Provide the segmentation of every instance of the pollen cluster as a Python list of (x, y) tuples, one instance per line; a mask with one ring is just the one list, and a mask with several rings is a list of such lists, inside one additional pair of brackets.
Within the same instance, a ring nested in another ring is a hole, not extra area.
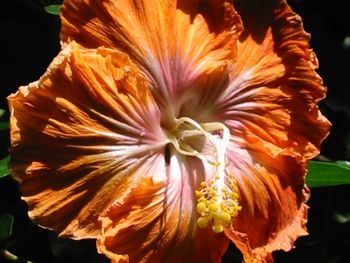
[(210, 180), (202, 183), (201, 182), (200, 189), (196, 191), (196, 196), (198, 200), (197, 207), (197, 211), (200, 215), (197, 221), (198, 227), (203, 228), (207, 227), (208, 225), (212, 225), (212, 229), (214, 233), (219, 233), (223, 231), (225, 227), (228, 227), (231, 223), (233, 218), (236, 217), (241, 208), (238, 201), (238, 192), (237, 185), (236, 181), (229, 176), (226, 176), (224, 184), (220, 187), (218, 184), (220, 177), (217, 175)]

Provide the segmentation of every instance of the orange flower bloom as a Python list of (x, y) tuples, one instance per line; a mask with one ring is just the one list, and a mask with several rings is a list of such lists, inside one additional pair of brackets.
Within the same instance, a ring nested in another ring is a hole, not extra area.
[(77, 239), (96, 238), (99, 252), (106, 254), (114, 262), (219, 262), (231, 240), (241, 250), (246, 262), (270, 262), (273, 250), (290, 250), (296, 238), (306, 234), (307, 207), (305, 203), (309, 194), (304, 182), (307, 161), (318, 154), (320, 143), (328, 133), (329, 123), (319, 112), (316, 103), (326, 95), (320, 77), (314, 72), (318, 62), (308, 44), (309, 37), (303, 30), (301, 20), (283, 0), (237, 0), (232, 2), (224, 0), (138, 0), (66, 0), (62, 8), (62, 50), (39, 81), (32, 83), (10, 96), (12, 156), (11, 172), (20, 182), (23, 199), (29, 204), (29, 216), (40, 225), (54, 230), (61, 235)]

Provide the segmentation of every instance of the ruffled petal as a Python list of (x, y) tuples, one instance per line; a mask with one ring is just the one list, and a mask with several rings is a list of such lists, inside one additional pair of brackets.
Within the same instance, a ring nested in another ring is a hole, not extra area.
[(141, 184), (131, 192), (126, 200), (113, 204), (101, 217), (103, 233), (98, 242), (99, 251), (105, 254), (115, 262), (190, 262), (206, 262), (210, 263), (219, 262), (228, 245), (228, 240), (223, 233), (217, 235), (210, 229), (198, 229), (196, 222), (197, 215), (194, 191), (205, 177), (210, 175), (199, 159), (192, 157), (183, 157), (173, 152), (167, 165), (163, 156), (159, 156), (153, 163), (147, 172), (158, 176), (157, 183), (150, 179), (143, 180)]
[(245, 28), (239, 39), (238, 50), (238, 59), (233, 68), (230, 78), (230, 83), (225, 91), (217, 101), (217, 117), (227, 121), (227, 125), (231, 127), (233, 136), (240, 136), (240, 132), (253, 134), (261, 139), (266, 147), (276, 156), (280, 154), (296, 157), (299, 161), (306, 161), (318, 154), (321, 142), (328, 133), (330, 124), (320, 113), (316, 105), (325, 95), (326, 88), (322, 86), (322, 81), (315, 71), (317, 64), (315, 57), (309, 46), (309, 35), (304, 32), (300, 17), (296, 15), (284, 1), (266, 1), (253, 0), (249, 1), (234, 1), (237, 8), (242, 17)]
[(299, 237), (307, 234), (306, 226), (307, 218), (307, 206), (305, 203), (309, 196), (309, 192), (304, 183), (304, 178), (306, 167), (305, 163), (299, 163), (293, 157), (283, 156), (274, 157), (268, 152), (260, 142), (243, 138), (231, 141), (228, 153), (228, 157), (229, 161), (228, 168), (233, 178), (237, 181), (242, 209), (234, 220), (231, 228), (226, 229), (225, 233), (235, 244), (239, 248), (243, 254), (245, 262), (273, 262), (272, 252), (276, 250), (283, 250), (287, 251), (293, 248), (294, 241)]
[(305, 203), (308, 198), (308, 189), (303, 185), (307, 161), (319, 153), (320, 144), (329, 132), (329, 122), (321, 114), (316, 105), (326, 94), (320, 78), (315, 71), (317, 64), (313, 53), (309, 48), (309, 36), (304, 32), (300, 18), (292, 11), (285, 1), (264, 1), (254, 0), (238, 1), (233, 2), (243, 20), (244, 30), (239, 39), (238, 50), (238, 59), (230, 75), (230, 83), (225, 91), (218, 99), (216, 103), (218, 110), (214, 118), (221, 119), (231, 130), (231, 144), (228, 153), (230, 173), (237, 181), (240, 194), (242, 209), (235, 220), (231, 229), (226, 229), (226, 233), (242, 252), (247, 262), (272, 262), (272, 252), (279, 249), (290, 250), (296, 238), (306, 234), (307, 207)]
[(53, 229), (58, 233), (76, 238), (97, 237), (100, 231), (100, 225), (97, 220), (99, 215), (115, 200), (122, 200), (132, 188), (137, 186), (139, 175), (134, 171), (143, 166), (154, 152), (163, 151), (165, 138), (159, 125), (160, 113), (149, 90), (148, 82), (141, 76), (125, 54), (103, 48), (92, 50), (81, 49), (76, 43), (72, 42), (55, 59), (44, 76), (37, 82), (30, 84), (8, 98), (11, 112), (11, 132), (12, 154), (11, 171), (13, 176), (19, 180), (23, 198), (29, 204), (29, 216), (40, 225)]
[(236, 57), (236, 41), (241, 29), (241, 21), (230, 1), (223, 0), (201, 1), (176, 1), (172, 0), (162, 1), (105, 0), (79, 1), (66, 1), (62, 7), (62, 27), (61, 38), (66, 42), (73, 39), (84, 46), (94, 48), (101, 46), (122, 50), (129, 54), (145, 71), (148, 76), (154, 83), (154, 95), (160, 105), (166, 107), (174, 102), (174, 98), (178, 97), (182, 90), (190, 87), (192, 82), (204, 73), (208, 74), (218, 67), (226, 64)]

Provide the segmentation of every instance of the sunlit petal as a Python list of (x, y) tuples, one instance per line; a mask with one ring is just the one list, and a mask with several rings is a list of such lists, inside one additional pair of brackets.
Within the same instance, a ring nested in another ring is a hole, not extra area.
[(212, 72), (215, 68), (226, 64), (236, 58), (236, 41), (241, 28), (241, 22), (230, 1), (219, 0), (202, 2), (198, 1), (134, 1), (130, 0), (80, 1), (66, 1), (62, 8), (62, 29), (61, 36), (64, 41), (74, 40), (86, 47), (96, 47), (101, 46), (112, 47), (126, 52), (143, 68), (148, 76), (154, 83), (154, 95), (158, 103), (165, 108), (179, 95), (184, 88), (190, 88), (192, 81), (196, 80), (201, 74)]
[(103, 233), (98, 243), (99, 250), (111, 258), (113, 262), (158, 262), (221, 262), (221, 258), (228, 245), (228, 239), (222, 234), (215, 234), (209, 229), (199, 229), (196, 223), (196, 204), (193, 190), (204, 178), (207, 173), (200, 160), (193, 157), (184, 158), (176, 154), (170, 158), (168, 166), (166, 165), (163, 156), (159, 156), (145, 173), (163, 175), (163, 180), (156, 183), (149, 179), (145, 179), (129, 196), (123, 203), (118, 202), (111, 206), (101, 217)]
[(319, 112), (316, 103), (325, 96), (325, 89), (320, 78), (314, 70), (317, 65), (314, 55), (308, 45), (309, 35), (304, 32), (300, 18), (288, 7), (284, 1), (278, 1), (266, 3), (262, 1), (237, 1), (236, 5), (241, 14), (245, 29), (240, 37), (238, 47), (238, 60), (231, 74), (230, 84), (218, 100), (217, 106), (224, 119), (228, 120), (227, 125), (231, 127), (233, 136), (243, 133), (251, 133), (263, 140), (263, 145), (276, 155), (281, 154), (293, 156), (300, 161), (308, 160), (317, 154), (321, 142), (329, 130), (329, 123)]
[(290, 250), (295, 239), (306, 234), (307, 207), (305, 203), (308, 198), (308, 191), (304, 184), (304, 178), (306, 171), (306, 161), (316, 156), (319, 152), (320, 143), (329, 131), (329, 123), (319, 112), (316, 103), (325, 96), (325, 90), (319, 77), (314, 70), (317, 65), (312, 52), (308, 47), (309, 37), (303, 30), (300, 18), (291, 11), (284, 1), (267, 2), (259, 1), (237, 1), (236, 5), (242, 18), (245, 29), (239, 40), (237, 67), (232, 69), (230, 84), (218, 100), (217, 106), (219, 114), (229, 128), (232, 136), (228, 154), (230, 173), (237, 182), (241, 200), (242, 208), (231, 228), (224, 231), (243, 253), (246, 262), (272, 262), (272, 252), (279, 249)]
[[(229, 162), (228, 166), (231, 176), (236, 179), (240, 193), (242, 209), (235, 220), (231, 229), (227, 229), (226, 233), (243, 253), (246, 261), (255, 258), (260, 262), (264, 262), (271, 257), (271, 253), (276, 250), (289, 250), (293, 247), (293, 243), (296, 238), (306, 234), (307, 207), (305, 203), (309, 196), (308, 189), (304, 186), (305, 164), (301, 164), (297, 162), (293, 158), (284, 156), (275, 157), (263, 147), (259, 141), (250, 141), (245, 138), (231, 142), (229, 152)], [(254, 228), (250, 227), (254, 224)]]
[(159, 122), (159, 112), (148, 90), (147, 82), (139, 75), (126, 56), (118, 52), (105, 49), (91, 50), (81, 49), (73, 43), (64, 49), (54, 61), (44, 76), (38, 81), (20, 89), (20, 91), (9, 98), (11, 113), (12, 162), (11, 169), (13, 175), (21, 181), (21, 189), (24, 199), (29, 204), (30, 216), (42, 226), (52, 228), (61, 234), (73, 236), (77, 238), (94, 237), (99, 234), (100, 229), (97, 219), (100, 214), (110, 203), (123, 198), (139, 182), (133, 170), (143, 165), (151, 154), (164, 146), (164, 137), (159, 127), (151, 124)]

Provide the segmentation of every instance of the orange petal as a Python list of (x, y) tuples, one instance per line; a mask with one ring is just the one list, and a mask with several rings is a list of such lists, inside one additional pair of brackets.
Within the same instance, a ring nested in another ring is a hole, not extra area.
[(154, 96), (165, 105), (184, 88), (190, 86), (191, 82), (204, 73), (208, 73), (217, 67), (225, 64), (235, 58), (236, 52), (236, 41), (241, 28), (241, 21), (229, 0), (181, 1), (168, 0), (164, 1), (148, 0), (135, 1), (131, 0), (80, 1), (73, 0), (64, 2), (62, 8), (62, 27), (61, 38), (66, 42), (72, 39), (87, 47), (94, 47), (103, 46), (123, 50), (142, 67), (146, 69), (148, 77), (156, 82)]
[(19, 180), (24, 200), (29, 204), (29, 217), (44, 227), (51, 228), (62, 235), (67, 235), (77, 238), (96, 237), (101, 230), (97, 219), (100, 213), (116, 200), (123, 199), (131, 189), (137, 185), (139, 174), (135, 173), (135, 169), (142, 166), (154, 152), (162, 148), (164, 136), (159, 126), (153, 124), (159, 122), (159, 112), (150, 93), (148, 83), (137, 71), (126, 55), (103, 48), (92, 50), (81, 49), (76, 43), (72, 42), (58, 55), (42, 78), (37, 82), (30, 84), (8, 98), (11, 112), (11, 134), (12, 152), (11, 173)]
[(309, 46), (309, 35), (305, 33), (299, 16), (295, 15), (285, 1), (272, 1), (264, 2), (256, 0), (249, 1), (237, 1), (236, 6), (242, 17), (245, 29), (239, 38), (238, 51), (238, 59), (232, 71), (230, 84), (218, 100), (217, 104), (219, 113), (231, 128), (233, 135), (240, 136), (241, 133), (250, 133), (259, 137), (267, 148), (276, 155), (281, 154), (292, 156), (301, 161), (307, 160), (318, 154), (321, 142), (328, 133), (330, 124), (320, 113), (316, 105), (325, 95), (326, 88), (322, 85), (322, 81), (315, 71), (317, 64), (315, 57)]
[(226, 234), (241, 251), (246, 262), (272, 262), (272, 252), (276, 250), (283, 250), (287, 251), (293, 248), (294, 241), (299, 237), (307, 234), (306, 226), (307, 218), (307, 206), (305, 203), (309, 196), (309, 192), (304, 183), (304, 178), (306, 167), (305, 163), (300, 163), (288, 156), (281, 156), (275, 157), (270, 154), (259, 141), (253, 142), (243, 138), (231, 143), (228, 155), (229, 159), (229, 163), (228, 168), (231, 174), (238, 183), (240, 195), (240, 204), (243, 208), (235, 219), (232, 228), (224, 230)]
[(237, 61), (231, 72), (230, 83), (216, 103), (219, 109), (217, 114), (231, 130), (233, 146), (229, 154), (231, 172), (237, 181), (240, 190), (242, 210), (235, 221), (232, 229), (225, 232), (241, 250), (247, 262), (272, 262), (272, 252), (279, 249), (287, 250), (291, 249), (296, 238), (307, 233), (305, 226), (307, 218), (305, 203), (308, 197), (308, 189), (303, 185), (307, 161), (319, 154), (320, 144), (329, 132), (330, 123), (321, 114), (316, 105), (325, 95), (326, 90), (315, 70), (317, 63), (313, 53), (309, 48), (309, 36), (304, 32), (300, 18), (292, 11), (285, 1), (233, 1), (242, 18), (245, 29), (239, 39)]
[(131, 192), (126, 200), (114, 204), (100, 217), (102, 224), (103, 232), (98, 242), (98, 248), (100, 252), (105, 254), (115, 262), (190, 262), (199, 262), (208, 263), (221, 262), (221, 258), (228, 245), (228, 240), (223, 233), (217, 235), (210, 229), (198, 229), (196, 222), (197, 216), (194, 191), (205, 176), (210, 176), (203, 166), (201, 161), (193, 157), (187, 158), (174, 154), (166, 167), (163, 157), (154, 162), (148, 172), (159, 176), (164, 179), (156, 183), (149, 179), (143, 180), (141, 184)]

